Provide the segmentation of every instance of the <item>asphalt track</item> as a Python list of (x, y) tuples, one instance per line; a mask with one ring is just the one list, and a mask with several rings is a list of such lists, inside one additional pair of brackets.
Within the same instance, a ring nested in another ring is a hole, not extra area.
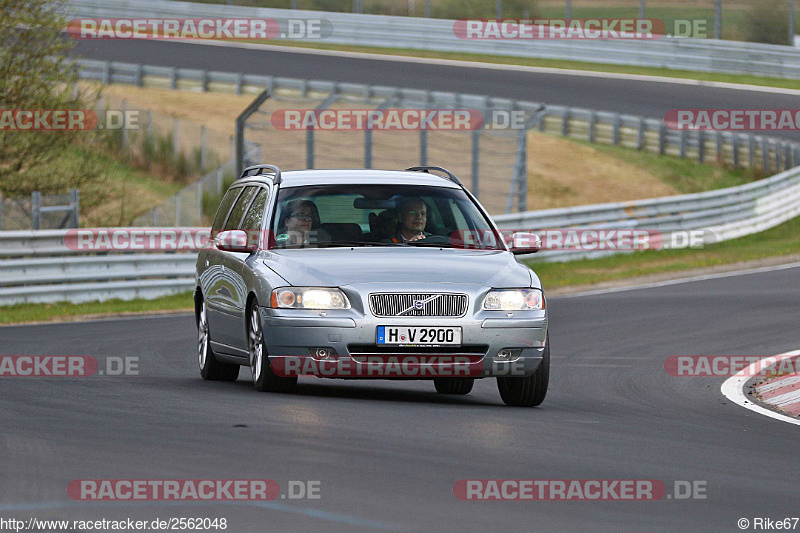
[[(770, 355), (798, 348), (799, 268), (792, 268), (658, 287), (550, 300), (553, 365), (549, 396), (541, 407), (530, 409), (504, 407), (492, 379), (479, 381), (469, 397), (449, 398), (436, 395), (431, 382), (336, 381), (302, 378), (296, 395), (260, 394), (253, 389), (246, 368), (236, 383), (202, 382), (195, 364), (196, 329), (189, 315), (0, 328), (0, 355), (78, 355), (139, 357), (139, 376), (74, 378), (0, 378), (0, 517), (80, 519), (118, 518), (227, 517), (230, 532), (288, 531), (738, 531), (737, 519), (760, 517), (775, 519), (799, 515), (797, 427), (761, 416), (729, 402), (718, 392), (723, 378), (688, 378), (667, 376), (662, 364), (669, 355)], [(130, 502), (126, 503), (76, 502), (68, 499), (65, 488), (72, 479), (274, 479), (285, 489), (289, 480), (320, 480), (322, 499), (251, 504)], [(670, 493), (675, 480), (706, 481), (707, 499), (627, 502), (466, 502), (455, 499), (452, 488), (457, 479), (654, 479), (664, 481)]]
[[(329, 80), (470, 93), (633, 114), (662, 119), (667, 111), (674, 109), (796, 109), (798, 95), (750, 91), (710, 86), (703, 86), (534, 72), (509, 71), (397, 61), (386, 61), (310, 53), (227, 47), (168, 41), (101, 40), (97, 41), (78, 41), (73, 53), (86, 58), (145, 64), (312, 79)], [(800, 132), (773, 132), (773, 136), (800, 140)]]

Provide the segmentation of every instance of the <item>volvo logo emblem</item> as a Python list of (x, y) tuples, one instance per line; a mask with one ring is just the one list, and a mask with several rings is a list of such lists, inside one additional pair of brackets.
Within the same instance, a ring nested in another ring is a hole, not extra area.
[(423, 308), (425, 306), (425, 302), (421, 300), (415, 300), (414, 303), (414, 308), (419, 310)]

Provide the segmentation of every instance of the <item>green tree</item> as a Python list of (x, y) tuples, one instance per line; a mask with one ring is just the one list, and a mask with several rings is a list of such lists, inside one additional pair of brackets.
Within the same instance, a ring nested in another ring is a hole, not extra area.
[[(64, 0), (0, 0), (0, 110), (50, 110), (81, 109), (86, 107), (85, 99), (76, 89), (77, 76), (73, 62), (66, 56), (73, 43), (62, 34), (67, 23), (61, 14), (64, 10)], [(91, 131), (20, 131), (0, 130), (0, 193), (7, 195), (27, 194), (34, 190), (50, 193), (63, 192), (68, 188), (97, 183), (103, 173), (93, 161), (88, 147), (96, 136)], [(70, 165), (58, 165), (65, 155), (69, 155)], [(83, 148), (76, 151), (76, 145)]]

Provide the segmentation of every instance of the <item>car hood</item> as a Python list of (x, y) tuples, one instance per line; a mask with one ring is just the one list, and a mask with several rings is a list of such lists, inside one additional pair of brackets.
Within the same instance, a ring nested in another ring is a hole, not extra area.
[(530, 269), (517, 261), (510, 252), (498, 251), (404, 247), (393, 247), (381, 248), (364, 247), (360, 248), (338, 248), (275, 250), (264, 253), (264, 263), (294, 286), (340, 286), (371, 283), (448, 283), (473, 284), (491, 287), (530, 287), (532, 279)]

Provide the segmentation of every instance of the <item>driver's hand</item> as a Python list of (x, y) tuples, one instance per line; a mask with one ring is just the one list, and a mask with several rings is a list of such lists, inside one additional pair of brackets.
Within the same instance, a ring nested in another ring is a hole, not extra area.
[(423, 233), (419, 233), (410, 239), (408, 239), (408, 242), (411, 242), (421, 240), (426, 238), (426, 237)]

